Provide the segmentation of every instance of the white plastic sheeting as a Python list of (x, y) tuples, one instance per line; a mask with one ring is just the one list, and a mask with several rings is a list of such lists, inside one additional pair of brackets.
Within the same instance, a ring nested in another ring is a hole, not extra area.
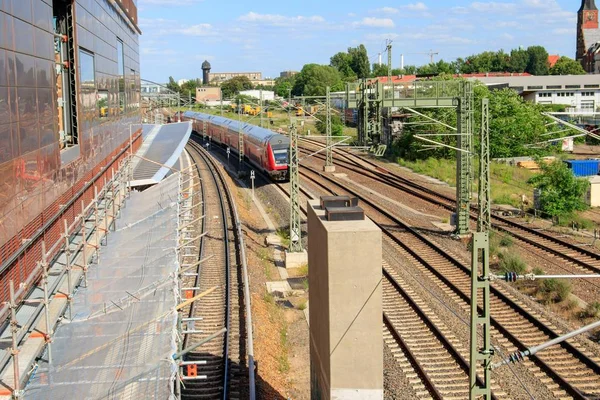
[(52, 343), (52, 366), (47, 363), (45, 354), (25, 391), (26, 399), (169, 399), (173, 392), (173, 380), (177, 369), (171, 357), (177, 351), (175, 341), (177, 318), (174, 309), (177, 303), (177, 271), (179, 266), (176, 250), (177, 245), (179, 174), (175, 174), (144, 192), (133, 192), (117, 222), (117, 230), (108, 234), (108, 245), (101, 247), (98, 264), (92, 265), (88, 272), (88, 287), (79, 289), (73, 300), (73, 320), (58, 327)]

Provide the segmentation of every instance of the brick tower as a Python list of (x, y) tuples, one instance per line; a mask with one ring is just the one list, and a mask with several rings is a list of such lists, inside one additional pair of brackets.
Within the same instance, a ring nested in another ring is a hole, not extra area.
[(581, 8), (578, 10), (577, 29), (577, 43), (576, 60), (584, 63), (585, 54), (590, 47), (597, 42), (600, 41), (600, 33), (598, 15), (598, 8), (596, 7), (595, 0), (582, 0)]

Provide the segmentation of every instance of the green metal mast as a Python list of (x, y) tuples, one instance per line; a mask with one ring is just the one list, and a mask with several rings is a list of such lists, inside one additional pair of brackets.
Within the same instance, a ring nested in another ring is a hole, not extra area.
[(333, 165), (333, 161), (332, 136), (331, 108), (330, 88), (329, 85), (326, 89), (326, 162), (325, 166), (329, 167)]
[(301, 220), (299, 198), (299, 168), (298, 145), (298, 134), (295, 124), (291, 124), (290, 131), (289, 166), (290, 188), (290, 243), (289, 252), (292, 253), (302, 252), (301, 231)]
[[(471, 290), (470, 363), (470, 400), (481, 399), (491, 400), (491, 363), (494, 352), (491, 343), (490, 298), (489, 261), (490, 194), (489, 149), (489, 99), (482, 99), (482, 118), (480, 152), (479, 185), (479, 196), (478, 200), (479, 210), (477, 232), (473, 234), (472, 243)], [(481, 384), (477, 382), (477, 365), (482, 365), (484, 377)], [(480, 346), (479, 337), (480, 329), (483, 337), (483, 342)], [(480, 295), (484, 296), (480, 303)], [(481, 302), (481, 308), (477, 307)]]
[(460, 95), (458, 99), (457, 116), (457, 147), (462, 151), (457, 151), (457, 211), (456, 234), (461, 235), (466, 235), (469, 231), (471, 191), (471, 182), (473, 177), (472, 168), (472, 154), (473, 100), (473, 87), (471, 82), (461, 82), (460, 89)]

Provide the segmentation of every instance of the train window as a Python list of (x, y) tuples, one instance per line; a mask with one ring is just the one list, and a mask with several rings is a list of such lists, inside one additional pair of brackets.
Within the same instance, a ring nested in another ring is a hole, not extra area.
[(288, 162), (288, 151), (286, 150), (281, 150), (277, 151), (277, 149), (274, 153), (275, 163), (278, 165), (286, 165)]

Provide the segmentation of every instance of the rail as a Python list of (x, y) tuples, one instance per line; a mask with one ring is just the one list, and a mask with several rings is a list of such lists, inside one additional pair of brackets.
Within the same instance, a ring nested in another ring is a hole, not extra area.
[[(199, 140), (198, 136), (196, 139), (192, 138), (190, 142), (199, 153), (212, 167), (212, 175), (216, 182), (217, 176), (220, 181), (231, 209), (232, 219), (235, 226), (235, 234), (241, 266), (242, 278), (244, 286), (243, 290), (245, 307), (244, 305), (246, 324), (247, 342), (249, 393), (249, 399), (254, 400), (256, 396), (255, 369), (254, 362), (253, 339), (251, 304), (248, 273), (242, 227), (234, 198), (222, 172), (212, 157), (206, 154), (199, 144), (194, 140)], [(228, 357), (226, 353), (224, 357), (226, 365), (225, 366), (224, 398), (228, 398), (228, 391), (229, 387), (228, 380)], [(230, 299), (229, 292), (227, 292), (226, 299), (227, 303), (226, 307), (227, 311), (227, 328), (229, 333), (229, 326), (231, 318), (230, 307)], [(219, 193), (223, 220), (225, 225), (227, 220), (225, 213), (226, 208), (224, 204), (224, 200), (221, 193)], [(230, 276), (230, 268), (229, 251), (227, 251), (227, 278), (228, 280)], [(225, 232), (224, 242), (228, 242), (227, 232)], [(226, 340), (226, 351), (228, 351), (229, 340)], [(229, 290), (229, 282), (226, 289)]]

